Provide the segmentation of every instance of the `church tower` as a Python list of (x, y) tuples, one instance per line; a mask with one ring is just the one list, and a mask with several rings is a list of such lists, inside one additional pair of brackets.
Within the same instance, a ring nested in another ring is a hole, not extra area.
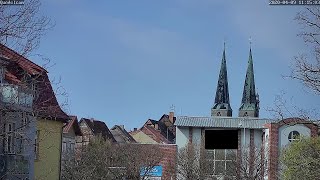
[(232, 115), (232, 110), (230, 105), (229, 96), (228, 85), (227, 74), (226, 59), (225, 50), (225, 46), (224, 44), (223, 57), (222, 55), (221, 67), (217, 86), (215, 99), (213, 107), (211, 109), (211, 115), (212, 117), (217, 116), (227, 116), (231, 117)]
[(250, 48), (249, 57), (247, 70), (245, 80), (241, 105), (239, 109), (239, 117), (259, 117), (259, 98), (257, 93), (256, 95), (255, 87), (254, 74), (253, 65), (253, 61), (252, 57), (251, 46)]

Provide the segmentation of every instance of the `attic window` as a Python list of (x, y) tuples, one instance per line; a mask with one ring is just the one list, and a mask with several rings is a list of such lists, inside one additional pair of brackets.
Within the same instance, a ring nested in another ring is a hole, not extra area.
[(292, 131), (289, 133), (288, 140), (291, 142), (296, 141), (300, 139), (300, 135), (298, 131)]

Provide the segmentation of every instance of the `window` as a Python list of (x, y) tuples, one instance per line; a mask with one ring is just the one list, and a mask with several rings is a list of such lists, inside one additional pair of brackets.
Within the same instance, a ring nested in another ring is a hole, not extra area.
[(71, 143), (70, 146), (71, 144), (71, 153), (74, 153), (75, 149), (75, 143)]
[(67, 143), (65, 142), (63, 142), (62, 149), (63, 152), (66, 152), (67, 150)]
[(207, 174), (214, 177), (218, 177), (222, 175), (230, 177), (232, 177), (236, 176), (236, 151), (238, 150), (232, 149), (215, 149), (213, 150), (207, 150), (207, 152), (209, 163), (212, 168), (208, 169), (208, 170)]
[(288, 138), (289, 142), (295, 141), (300, 139), (299, 135), (300, 137), (300, 135), (298, 131), (291, 131), (289, 134)]
[(40, 130), (38, 130), (36, 131), (35, 142), (34, 146), (35, 150), (34, 148), (35, 155), (35, 159), (38, 159), (39, 157), (39, 144)]
[(247, 117), (248, 116), (248, 112), (245, 112), (244, 115), (244, 117)]
[(3, 83), (5, 74), (4, 68), (0, 66), (0, 83)]
[(238, 130), (205, 130), (205, 149), (238, 149)]
[(221, 113), (219, 112), (218, 111), (217, 116), (221, 116)]
[(24, 145), (25, 141), (21, 136), (18, 140), (19, 146), (18, 145), (19, 149), (18, 147), (18, 153), (22, 154), (23, 152), (24, 154)]
[(15, 132), (14, 134), (15, 128), (15, 123), (7, 123), (9, 124), (4, 124), (3, 129), (4, 134), (3, 143), (3, 147), (4, 153), (13, 154), (15, 153)]
[(36, 81), (34, 81), (31, 83), (31, 87), (32, 93), (33, 98), (36, 98), (38, 89), (37, 90)]
[(24, 128), (28, 123), (28, 117), (26, 112), (23, 112), (22, 115), (22, 128)]

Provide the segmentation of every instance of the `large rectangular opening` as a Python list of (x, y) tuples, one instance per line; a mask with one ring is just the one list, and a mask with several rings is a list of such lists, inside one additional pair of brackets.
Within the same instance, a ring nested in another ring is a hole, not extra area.
[(205, 149), (238, 149), (238, 130), (205, 130)]

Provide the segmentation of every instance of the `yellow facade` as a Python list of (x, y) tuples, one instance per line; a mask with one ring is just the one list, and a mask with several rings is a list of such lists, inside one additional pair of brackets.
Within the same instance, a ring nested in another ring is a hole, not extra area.
[(60, 174), (60, 165), (61, 161), (60, 156), (61, 158), (62, 131), (63, 123), (59, 121), (41, 119), (37, 119), (37, 140), (39, 145), (37, 157), (34, 164), (35, 168), (35, 180), (59, 180)]

